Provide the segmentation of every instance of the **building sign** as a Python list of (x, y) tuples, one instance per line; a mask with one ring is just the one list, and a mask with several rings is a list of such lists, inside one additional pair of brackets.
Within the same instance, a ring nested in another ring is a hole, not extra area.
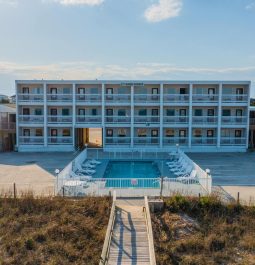
[(144, 83), (135, 83), (130, 82), (126, 83), (121, 83), (121, 86), (144, 86)]

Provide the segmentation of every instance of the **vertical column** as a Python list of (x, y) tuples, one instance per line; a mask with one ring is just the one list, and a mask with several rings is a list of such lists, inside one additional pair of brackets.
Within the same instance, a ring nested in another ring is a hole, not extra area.
[(247, 116), (246, 114), (247, 118), (246, 134), (246, 147), (248, 150), (249, 146), (249, 134), (250, 118), (250, 109), (249, 111), (250, 105), (250, 95), (251, 85), (251, 81), (248, 86), (247, 97), (247, 110), (246, 108)]
[(162, 150), (163, 146), (163, 92), (164, 94), (163, 87), (163, 83), (161, 83), (160, 86), (160, 147)]
[(221, 126), (222, 110), (222, 83), (220, 83), (219, 86), (219, 91), (218, 108), (218, 116), (217, 133), (217, 148), (220, 148), (221, 138)]
[(43, 84), (44, 103), (44, 147), (47, 147), (48, 145), (48, 133), (47, 122), (48, 118), (47, 107), (47, 85), (45, 81)]
[(131, 131), (130, 130), (131, 142), (131, 148), (135, 147), (134, 146), (134, 85), (132, 85), (131, 88), (131, 124), (130, 129)]
[(104, 148), (105, 146), (105, 136), (106, 132), (105, 127), (105, 85), (103, 82), (102, 84), (101, 98), (102, 102), (102, 111), (101, 109), (102, 113), (101, 115), (102, 121), (102, 137), (103, 135), (102, 139), (103, 143), (102, 144)]
[(72, 119), (72, 127), (73, 125), (72, 129), (73, 143), (74, 150), (75, 149), (76, 137), (75, 133), (76, 123), (76, 88), (75, 83), (73, 83), (72, 88), (72, 94), (73, 98), (72, 103), (72, 114), (73, 112)]
[(193, 116), (192, 109), (192, 101), (193, 89), (193, 85), (192, 82), (189, 86), (189, 120), (188, 137), (188, 147), (191, 148), (192, 144), (192, 120)]
[(15, 82), (16, 98), (16, 146), (19, 147), (19, 100), (18, 85), (17, 81)]

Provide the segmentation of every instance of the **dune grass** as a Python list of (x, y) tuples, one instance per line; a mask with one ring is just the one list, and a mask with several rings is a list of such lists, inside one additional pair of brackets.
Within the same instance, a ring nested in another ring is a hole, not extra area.
[(252, 265), (255, 264), (255, 207), (244, 207), (240, 205), (224, 205), (218, 199), (213, 197), (193, 198), (185, 198), (179, 195), (164, 200), (165, 209), (152, 215), (157, 264), (162, 265), (201, 265), (228, 264)]
[(8, 198), (0, 198), (0, 264), (3, 265), (11, 264), (16, 265), (35, 265), (46, 264), (50, 265), (81, 264), (98, 264), (103, 244), (109, 216), (111, 203), (110, 199), (106, 197), (102, 198), (86, 198), (78, 200), (69, 198), (34, 198), (31, 196), (26, 196), (15, 200)]

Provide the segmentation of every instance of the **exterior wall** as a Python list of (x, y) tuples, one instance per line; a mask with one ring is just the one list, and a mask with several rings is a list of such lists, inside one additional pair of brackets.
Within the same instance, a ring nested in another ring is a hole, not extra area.
[[(17, 140), (19, 151), (69, 151), (75, 149), (75, 128), (103, 128), (104, 149), (123, 148), (135, 150), (146, 149), (163, 150), (167, 151), (174, 148), (178, 144), (188, 151), (244, 151), (248, 148), (249, 96), (250, 82), (224, 81), (179, 81), (105, 81), (44, 81), (16, 81), (18, 126), (17, 127)], [(30, 138), (35, 137), (31, 142), (24, 142), (23, 128), (30, 129)], [(36, 130), (43, 127), (43, 133), (40, 139), (36, 137)], [(30, 115), (23, 115), (23, 108), (30, 108)], [(35, 115), (36, 109), (42, 109), (42, 115)], [(57, 109), (56, 115), (51, 115), (51, 109)], [(63, 109), (69, 109), (68, 116)], [(54, 129), (57, 136), (51, 134)], [(25, 91), (29, 93), (24, 93), (24, 87), (28, 87)]]

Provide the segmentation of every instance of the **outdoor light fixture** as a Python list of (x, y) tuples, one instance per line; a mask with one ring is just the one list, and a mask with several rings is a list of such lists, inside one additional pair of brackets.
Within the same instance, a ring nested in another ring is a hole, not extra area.
[(59, 169), (55, 169), (55, 173), (56, 175), (60, 173), (60, 170)]

